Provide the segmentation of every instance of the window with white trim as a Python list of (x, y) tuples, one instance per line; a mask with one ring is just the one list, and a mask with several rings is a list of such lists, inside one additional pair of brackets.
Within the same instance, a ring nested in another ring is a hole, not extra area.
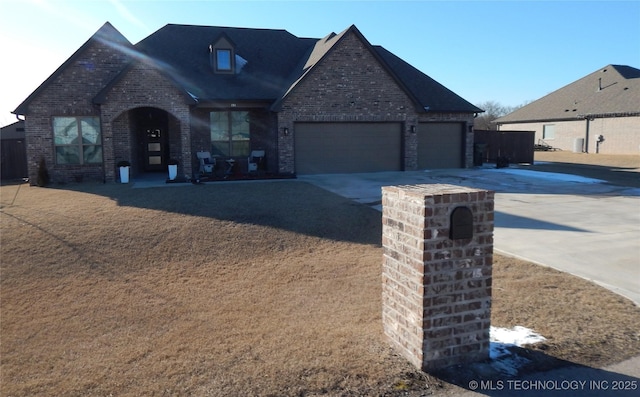
[(56, 164), (101, 164), (103, 160), (102, 151), (102, 141), (99, 117), (53, 117), (53, 124), (54, 142), (55, 148)]
[(543, 135), (542, 139), (546, 140), (549, 139), (554, 139), (555, 137), (555, 125), (551, 124), (547, 124), (543, 125)]

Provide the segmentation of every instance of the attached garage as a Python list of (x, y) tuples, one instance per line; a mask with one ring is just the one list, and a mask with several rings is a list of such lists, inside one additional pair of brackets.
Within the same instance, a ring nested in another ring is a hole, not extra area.
[(464, 168), (464, 125), (461, 123), (420, 123), (417, 130), (418, 140), (418, 169), (453, 168)]
[(297, 174), (347, 173), (391, 171), (402, 171), (402, 125), (398, 123), (295, 123), (295, 168)]

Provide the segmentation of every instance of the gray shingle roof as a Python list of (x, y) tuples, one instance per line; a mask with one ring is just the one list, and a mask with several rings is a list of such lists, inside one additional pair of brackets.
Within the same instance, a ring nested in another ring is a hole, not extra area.
[(375, 50), (394, 72), (398, 78), (403, 84), (419, 102), (422, 110), (429, 112), (467, 112), (478, 113), (485, 111), (470, 103), (430, 77), (387, 50), (380, 46), (373, 46)]
[[(447, 112), (478, 113), (484, 111), (473, 105), (442, 85), (381, 46), (372, 46), (353, 24), (351, 27), (337, 34), (333, 33), (316, 41), (309, 55), (305, 57), (302, 69), (293, 75), (297, 78), (286, 90), (290, 91), (348, 32), (354, 32), (371, 49), (372, 53), (387, 69), (392, 76), (414, 101), (419, 112)], [(278, 103), (273, 107), (277, 109)]]
[[(332, 33), (321, 39), (299, 38), (284, 30), (217, 27), (168, 24), (136, 45), (138, 50), (152, 59), (171, 66), (170, 72), (175, 81), (181, 82), (184, 89), (201, 101), (232, 100), (263, 100), (277, 103), (320, 61), (347, 32), (352, 31), (360, 34), (354, 25), (338, 34)], [(373, 51), (387, 66), (392, 74), (418, 103), (417, 107), (426, 111), (447, 112), (483, 112), (476, 107), (383, 48), (375, 45)], [(224, 33), (234, 44), (236, 53), (248, 62), (239, 74), (233, 75), (212, 73), (208, 52), (208, 46)]]
[(608, 65), (521, 108), (509, 114), (495, 120), (496, 123), (504, 123), (544, 121), (574, 120), (578, 118), (626, 116), (640, 115), (640, 70), (629, 66), (617, 65)]
[[(259, 101), (271, 104), (275, 108), (286, 95), (340, 40), (348, 32), (356, 32), (412, 99), (419, 111), (477, 113), (481, 110), (382, 47), (370, 45), (354, 25), (339, 34), (332, 33), (322, 39), (299, 38), (284, 30), (220, 27), (168, 24), (136, 44), (130, 53), (135, 62), (149, 62), (174, 81), (177, 86), (184, 91), (186, 96), (200, 103), (223, 101)], [(246, 63), (238, 74), (213, 74), (209, 47), (224, 35), (234, 44), (235, 52)], [(107, 22), (89, 41), (107, 33), (128, 47), (129, 43)], [(55, 76), (51, 76), (13, 113), (25, 114), (28, 104)], [(118, 81), (118, 76), (94, 98), (94, 103), (102, 103), (111, 85)], [(82, 52), (83, 46), (55, 72), (60, 73), (73, 58)]]
[[(165, 71), (187, 91), (199, 99), (205, 101), (228, 100), (276, 100), (282, 93), (282, 87), (288, 84), (289, 75), (315, 40), (298, 38), (283, 30), (236, 28), (184, 25), (169, 24), (136, 44), (138, 50), (155, 61), (168, 66)], [(235, 54), (248, 61), (240, 74), (213, 74), (208, 47), (224, 34), (235, 44)]]

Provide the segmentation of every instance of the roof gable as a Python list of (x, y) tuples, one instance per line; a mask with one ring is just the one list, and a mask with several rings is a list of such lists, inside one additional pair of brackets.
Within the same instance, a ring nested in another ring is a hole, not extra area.
[(606, 117), (640, 115), (640, 70), (629, 66), (619, 65), (608, 65), (521, 108), (494, 121), (498, 123), (505, 123), (529, 121), (564, 120), (580, 119), (594, 117)]
[(323, 38), (316, 41), (315, 43), (300, 61), (298, 65), (289, 76), (290, 83), (284, 88), (286, 88), (284, 92), (272, 106), (272, 110), (279, 110), (281, 104), (291, 91), (297, 87), (300, 83), (328, 54), (345, 36), (352, 29), (356, 27), (352, 25), (351, 27), (338, 34), (334, 33), (333, 32)]
[(354, 34), (364, 45), (415, 104), (417, 111), (422, 112), (456, 112), (477, 113), (483, 111), (457, 95), (382, 47), (378, 46), (372, 46), (357, 28), (353, 25), (339, 34), (332, 33), (316, 42), (308, 54), (303, 60), (292, 77), (292, 82), (282, 97), (273, 105), (272, 109), (277, 110), (284, 99), (309, 73), (319, 63), (350, 33)]
[(415, 103), (416, 101), (411, 92), (406, 89), (388, 66), (380, 57), (367, 40), (354, 25), (337, 34), (332, 33), (316, 42), (309, 54), (302, 60), (301, 65), (292, 76), (292, 83), (287, 89), (280, 99), (273, 104), (272, 110), (279, 110), (282, 103), (289, 94), (314, 70), (336, 49), (345, 38), (351, 34), (356, 37), (368, 52), (377, 60), (380, 65), (396, 82), (400, 87), (410, 98)]
[(95, 33), (77, 50), (50, 76), (11, 113), (20, 115), (27, 113), (29, 104), (41, 94), (45, 90), (68, 68), (72, 65), (84, 54), (85, 50), (97, 42), (101, 43), (125, 53), (131, 53), (133, 45), (116, 29), (108, 22), (107, 22)]
[(475, 113), (480, 113), (484, 111), (464, 99), (430, 77), (387, 50), (380, 46), (374, 46), (375, 50), (384, 61), (388, 64), (390, 68), (418, 103), (420, 110), (428, 112)]
[(137, 57), (131, 62), (96, 95), (93, 99), (93, 103), (100, 104), (107, 102), (107, 98), (113, 93), (114, 87), (117, 87), (122, 81), (126, 81), (130, 73), (135, 73), (137, 69), (141, 68), (142, 69), (149, 68), (158, 74), (162, 78), (168, 79), (182, 96), (187, 104), (197, 104), (197, 98), (191, 93), (184, 90), (184, 85), (182, 82), (174, 80), (174, 74), (168, 73), (166, 65), (163, 65), (141, 57)]

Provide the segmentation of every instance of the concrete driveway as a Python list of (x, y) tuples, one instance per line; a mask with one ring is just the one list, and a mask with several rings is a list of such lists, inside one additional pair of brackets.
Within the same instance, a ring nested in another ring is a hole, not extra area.
[(335, 193), (381, 210), (381, 186), (393, 185), (443, 183), (492, 190), (496, 192), (495, 213), (494, 249), (498, 252), (555, 268), (593, 281), (631, 300), (640, 306), (640, 189), (610, 185), (601, 181), (572, 175), (538, 172), (514, 167), (499, 169), (486, 167), (470, 169), (349, 174), (304, 175), (297, 178)]

